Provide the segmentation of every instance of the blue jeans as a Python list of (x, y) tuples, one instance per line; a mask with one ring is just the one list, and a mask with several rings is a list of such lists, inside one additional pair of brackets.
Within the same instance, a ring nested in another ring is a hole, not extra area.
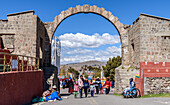
[(80, 98), (82, 98), (82, 94), (83, 88), (81, 88), (80, 90), (79, 88), (80, 94)]
[(91, 90), (91, 95), (93, 98), (94, 94), (94, 90)]

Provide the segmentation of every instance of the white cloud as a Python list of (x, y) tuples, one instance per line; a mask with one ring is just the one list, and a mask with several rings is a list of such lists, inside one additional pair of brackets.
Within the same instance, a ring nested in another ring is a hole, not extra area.
[(89, 36), (91, 35), (87, 35), (80, 33), (72, 34), (74, 33), (66, 33), (66, 34), (59, 36), (59, 38), (61, 42), (61, 46), (65, 47), (76, 48), (82, 47), (87, 48), (96, 48), (102, 45), (111, 44), (109, 45), (113, 44), (121, 42), (120, 41), (120, 37), (117, 35), (110, 35), (109, 33), (105, 33), (100, 36), (98, 33), (94, 33), (96, 34)]
[(92, 52), (93, 52), (93, 50), (85, 49), (78, 48), (76, 49), (65, 52), (65, 54), (86, 54)]
[[(112, 45), (116, 43), (120, 43), (120, 39), (119, 35), (112, 35), (108, 33), (103, 33), (105, 34), (100, 35), (97, 33), (96, 33), (93, 35), (87, 35), (80, 33), (72, 34), (74, 33), (67, 33), (60, 36), (59, 37), (59, 38), (61, 42), (61, 64), (66, 64), (71, 63), (82, 62), (92, 60), (104, 61), (105, 62), (110, 58), (114, 57), (115, 56), (121, 55), (121, 48), (115, 47), (117, 46), (105, 47)], [(105, 50), (101, 50), (100, 47), (101, 45), (102, 47), (102, 49), (104, 48)]]
[(120, 54), (121, 52), (121, 48), (117, 48), (116, 46), (111, 46), (113, 47), (108, 47), (106, 50), (111, 53), (115, 53)]
[[(64, 53), (61, 56), (61, 63), (64, 64), (76, 62), (82, 62), (92, 60), (104, 61), (105, 62), (110, 58), (114, 57), (115, 56), (121, 55), (121, 48), (117, 48), (116, 46), (111, 46), (113, 47), (108, 47), (105, 51), (101, 50), (91, 50), (87, 49), (75, 48), (75, 50), (68, 50), (68, 49), (63, 51), (62, 53)], [(68, 56), (64, 55), (66, 54), (71, 54)]]

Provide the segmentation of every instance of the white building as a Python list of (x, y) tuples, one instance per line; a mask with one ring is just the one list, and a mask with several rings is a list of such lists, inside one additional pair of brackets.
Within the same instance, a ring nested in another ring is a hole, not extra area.
[(51, 64), (57, 67), (58, 67), (58, 76), (60, 73), (60, 59), (61, 45), (60, 40), (56, 37), (58, 36), (54, 36), (54, 39), (52, 40), (51, 49)]

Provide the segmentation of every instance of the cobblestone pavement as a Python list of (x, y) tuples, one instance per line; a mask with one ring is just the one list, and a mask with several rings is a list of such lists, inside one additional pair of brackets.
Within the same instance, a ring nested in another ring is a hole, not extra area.
[(90, 93), (88, 98), (84, 98), (80, 99), (80, 98), (75, 99), (73, 96), (74, 95), (69, 95), (67, 92), (67, 90), (62, 90), (63, 96), (62, 95), (63, 100), (62, 101), (48, 102), (44, 102), (36, 104), (33, 105), (170, 105), (170, 98), (143, 98), (129, 99), (131, 98), (127, 99), (122, 98), (124, 97), (116, 96), (112, 95), (113, 93), (108, 94), (110, 95), (101, 94), (103, 95), (95, 95), (95, 97), (90, 97)]

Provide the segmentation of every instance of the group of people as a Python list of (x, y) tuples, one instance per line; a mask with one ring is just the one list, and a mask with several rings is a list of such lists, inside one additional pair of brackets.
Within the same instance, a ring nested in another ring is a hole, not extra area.
[[(84, 76), (80, 75), (80, 79), (79, 77), (78, 81), (73, 81), (71, 77), (68, 81), (63, 81), (65, 82), (61, 84), (63, 84), (63, 88), (67, 87), (66, 86), (70, 89), (67, 91), (71, 94), (74, 93), (74, 97), (77, 98), (79, 92), (80, 96), (80, 98), (82, 98), (83, 92), (83, 90), (86, 98), (88, 96), (88, 92), (92, 93), (91, 94), (91, 97), (95, 96), (94, 95), (94, 93), (98, 94), (100, 94), (98, 93), (103, 94), (103, 88), (107, 89), (106, 90), (105, 93), (108, 94), (109, 94), (111, 83), (111, 81), (110, 81), (108, 76), (107, 79), (103, 85), (99, 77), (97, 77), (97, 78), (94, 82), (91, 78), (90, 82), (88, 79), (82, 77)], [(95, 91), (96, 89), (96, 93)]]
[(61, 96), (59, 92), (58, 90), (57, 92), (57, 88), (54, 84), (54, 86), (48, 90), (44, 91), (42, 95), (42, 97), (37, 97), (39, 96), (33, 97), (32, 102), (32, 103), (43, 102), (43, 101), (46, 102), (54, 101), (58, 100), (62, 100)]

